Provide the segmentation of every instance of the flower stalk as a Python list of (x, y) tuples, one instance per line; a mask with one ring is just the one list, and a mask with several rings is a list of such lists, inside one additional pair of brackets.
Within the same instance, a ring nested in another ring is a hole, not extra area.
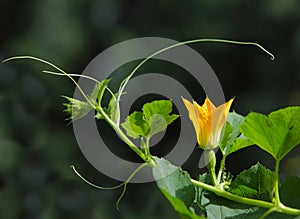
[(205, 155), (205, 161), (207, 165), (207, 167), (209, 171), (211, 174), (214, 186), (215, 185), (217, 185), (217, 179), (215, 170), (216, 162), (215, 152), (212, 150), (206, 150), (204, 151)]
[(228, 156), (224, 155), (223, 156), (221, 160), (219, 169), (217, 177), (217, 184), (220, 184), (222, 179), (221, 180), (223, 172), (225, 168), (225, 164), (226, 158)]

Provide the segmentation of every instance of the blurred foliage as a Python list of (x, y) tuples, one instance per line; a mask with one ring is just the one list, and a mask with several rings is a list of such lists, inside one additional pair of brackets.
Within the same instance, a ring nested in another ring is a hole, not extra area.
[[(1, 59), (17, 55), (32, 55), (49, 60), (67, 71), (80, 73), (93, 57), (105, 49), (119, 42), (137, 37), (152, 36), (165, 37), (181, 41), (186, 39), (214, 37), (259, 42), (276, 55), (274, 61), (255, 48), (216, 44), (200, 44), (191, 46), (203, 55), (215, 71), (221, 82), (227, 99), (235, 96), (233, 109), (242, 114), (247, 114), (250, 110), (266, 113), (285, 106), (300, 104), (300, 64), (299, 60), (300, 42), (300, 3), (296, 0), (265, 1), (253, 0), (223, 2), (206, 0), (202, 1), (193, 0), (189, 1), (88, 0), (84, 1), (74, 0), (30, 0), (26, 1), (2, 0), (0, 4), (1, 16), (0, 55)], [(70, 164), (76, 165), (83, 174), (93, 181), (103, 185), (115, 185), (117, 182), (101, 174), (88, 163), (80, 152), (71, 128), (64, 119), (61, 94), (71, 96), (75, 87), (66, 79), (51, 76), (40, 73), (44, 66), (40, 64), (27, 61), (18, 61), (0, 65), (0, 218), (44, 219), (61, 218), (116, 218), (129, 219), (176, 218), (175, 213), (153, 183), (135, 185), (130, 185), (126, 195), (121, 204), (121, 212), (116, 211), (115, 202), (121, 191), (102, 191), (91, 188), (79, 180), (69, 168)], [(268, 166), (272, 160), (267, 154), (255, 148), (248, 148), (242, 153), (232, 155), (228, 161), (229, 168), (234, 174), (256, 162), (251, 156)], [(282, 165), (283, 177), (293, 174), (299, 175), (299, 149), (295, 148)], [(195, 149), (195, 153), (184, 166), (195, 175), (200, 171), (195, 168), (200, 151)]]

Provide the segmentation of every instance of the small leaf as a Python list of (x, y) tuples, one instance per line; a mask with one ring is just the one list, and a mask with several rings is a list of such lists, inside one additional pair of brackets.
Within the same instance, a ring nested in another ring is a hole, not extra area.
[(271, 201), (273, 187), (274, 181), (274, 176), (273, 172), (269, 170), (259, 163), (247, 170), (245, 170), (236, 177), (232, 182), (228, 190), (230, 192), (237, 195), (244, 197), (253, 198), (267, 201)]
[(120, 116), (118, 106), (118, 100), (116, 98), (117, 95), (115, 93), (110, 100), (108, 106), (106, 110), (107, 115), (109, 116), (114, 123), (117, 123), (119, 120)]
[(280, 188), (280, 193), (281, 201), (287, 206), (300, 209), (300, 177), (294, 176), (290, 176), (292, 177), (287, 178), (282, 184)]
[(148, 124), (145, 120), (142, 112), (136, 112), (136, 111), (126, 118), (125, 122), (120, 125), (126, 130), (128, 136), (129, 136), (135, 139), (139, 137), (140, 136), (146, 136), (149, 134), (150, 130), (150, 128)]
[(236, 151), (251, 145), (254, 144), (243, 135), (242, 136), (239, 130), (239, 126), (245, 121), (244, 117), (234, 112), (228, 114), (227, 122), (226, 123), (223, 130), (223, 134), (220, 145), (220, 148), (223, 154), (227, 156), (228, 155)]
[[(70, 116), (71, 121), (74, 121), (83, 117), (87, 115), (90, 111), (94, 109), (94, 107), (92, 107), (97, 105), (97, 100), (101, 101), (104, 92), (107, 85), (110, 80), (111, 79), (105, 79), (95, 85), (91, 94), (87, 96), (87, 97), (90, 102), (90, 103), (87, 101), (83, 101), (72, 98), (71, 97), (63, 96), (65, 98), (70, 102), (62, 104), (67, 108), (64, 110), (67, 114), (71, 115)], [(96, 118), (102, 118), (102, 117), (98, 111), (95, 117)]]
[(112, 79), (106, 79), (104, 80), (103, 80), (95, 85), (92, 92), (89, 96), (90, 101), (94, 104), (98, 103), (97, 102), (97, 98), (100, 103), (102, 99), (102, 97), (103, 95), (107, 85), (110, 81)]
[(300, 143), (300, 107), (287, 107), (287, 108), (278, 110), (269, 114), (269, 117), (262, 114), (251, 112), (246, 118), (245, 122), (240, 126), (240, 130), (245, 136), (262, 149), (271, 154), (275, 159), (280, 160), (291, 150)]
[(72, 121), (74, 121), (83, 117), (87, 115), (93, 108), (89, 103), (72, 98), (70, 97), (64, 96), (62, 96), (70, 102), (62, 104), (67, 108), (64, 110), (68, 115), (69, 113), (70, 117), (69, 119)]
[(142, 110), (147, 119), (149, 120), (151, 116), (156, 115), (154, 114), (159, 114), (163, 116), (168, 116), (172, 111), (172, 102), (169, 100), (156, 100), (149, 103), (144, 104), (142, 108)]
[(139, 136), (144, 137), (151, 137), (156, 134), (160, 132), (165, 130), (169, 124), (170, 124), (180, 116), (175, 114), (169, 115), (172, 111), (172, 102), (169, 100), (158, 100), (150, 103), (147, 103), (143, 105), (142, 112), (135, 112), (126, 118), (125, 122), (120, 125), (126, 130), (128, 135), (134, 138), (138, 138)]
[(152, 117), (158, 114), (159, 115), (160, 115), (165, 119), (165, 123), (168, 125), (170, 124), (179, 117), (179, 115), (173, 114), (174, 115), (169, 115), (172, 111), (172, 102), (169, 100), (155, 100), (157, 101), (152, 101), (154, 102), (144, 104), (143, 108), (142, 109), (144, 115), (147, 121), (150, 121), (151, 117)]

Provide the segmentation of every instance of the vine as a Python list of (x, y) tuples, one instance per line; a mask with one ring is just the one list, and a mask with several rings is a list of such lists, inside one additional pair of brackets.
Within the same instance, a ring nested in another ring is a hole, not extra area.
[[(183, 98), (183, 102), (189, 113), (189, 118), (194, 126), (199, 146), (205, 154), (205, 160), (207, 164), (208, 172), (197, 179), (192, 179), (187, 172), (165, 160), (152, 155), (149, 144), (150, 139), (159, 132), (166, 130), (168, 126), (180, 116), (172, 113), (172, 102), (168, 100), (156, 100), (145, 104), (140, 111), (136, 111), (129, 115), (124, 122), (120, 122), (120, 109), (119, 104), (121, 97), (128, 82), (141, 66), (159, 54), (182, 45), (203, 42), (209, 42), (256, 46), (268, 55), (274, 60), (274, 55), (257, 43), (215, 39), (197, 39), (178, 43), (157, 51), (139, 63), (129, 75), (122, 81), (116, 94), (108, 88), (110, 79), (99, 81), (91, 77), (77, 74), (68, 74), (60, 68), (49, 62), (32, 56), (18, 56), (7, 59), (2, 62), (20, 59), (31, 59), (53, 67), (56, 71), (42, 71), (48, 74), (68, 77), (76, 86), (84, 97), (84, 101), (79, 100), (66, 96), (65, 110), (70, 116), (71, 121), (82, 118), (93, 109), (96, 113), (95, 118), (105, 120), (114, 130), (125, 144), (144, 161), (129, 177), (125, 182), (113, 187), (107, 188), (95, 185), (87, 180), (72, 166), (71, 167), (79, 178), (91, 186), (101, 189), (115, 189), (123, 186), (123, 191), (117, 202), (117, 208), (126, 191), (127, 185), (137, 172), (146, 166), (150, 166), (158, 187), (171, 204), (176, 212), (183, 218), (195, 219), (200, 218), (239, 218), (243, 215), (264, 218), (272, 218), (282, 214), (300, 216), (300, 206), (286, 207), (287, 197), (282, 198), (280, 195), (286, 192), (285, 188), (297, 192), (300, 185), (300, 178), (298, 177), (293, 180), (286, 180), (285, 187), (280, 186), (279, 171), (280, 161), (295, 147), (300, 143), (300, 106), (287, 107), (273, 112), (268, 115), (252, 112), (245, 117), (234, 112), (229, 112), (233, 99), (219, 106), (215, 106), (207, 97), (202, 106), (194, 101), (190, 101)], [(274, 171), (269, 170), (259, 163), (249, 169), (245, 170), (235, 177), (227, 177), (230, 173), (226, 172), (226, 160), (229, 155), (252, 145), (256, 145), (263, 150), (272, 155), (275, 160)], [(86, 94), (73, 77), (83, 77), (96, 83), (91, 94)], [(215, 169), (217, 161), (213, 150), (219, 147), (223, 156), (220, 162), (217, 173)], [(108, 105), (103, 108), (102, 99), (106, 91), (112, 96)], [(141, 145), (135, 144), (131, 139), (140, 139)], [(296, 197), (289, 197), (289, 203)], [(194, 203), (200, 209), (193, 209)], [(162, 176), (169, 171), (168, 175), (162, 178)]]

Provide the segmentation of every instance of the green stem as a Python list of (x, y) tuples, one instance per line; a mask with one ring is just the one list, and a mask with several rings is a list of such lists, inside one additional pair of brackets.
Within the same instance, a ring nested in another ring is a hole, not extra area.
[(220, 163), (220, 166), (219, 171), (217, 177), (217, 184), (220, 184), (223, 171), (225, 167), (225, 163), (227, 155), (223, 155), (222, 159)]
[(278, 160), (276, 159), (275, 167), (274, 178), (274, 186), (275, 196), (275, 200), (276, 204), (280, 204), (281, 202), (280, 203), (279, 188), (279, 166), (280, 160)]
[(192, 179), (191, 180), (192, 182), (195, 186), (200, 187), (204, 189), (214, 193), (217, 195), (242, 204), (251, 205), (268, 209), (274, 208), (274, 211), (286, 214), (293, 215), (300, 215), (300, 209), (296, 209), (285, 206), (282, 204), (276, 205), (273, 203), (268, 202), (260, 200), (243, 197), (236, 195), (235, 195), (224, 190), (219, 187), (217, 187)]
[(211, 174), (213, 183), (213, 185), (217, 185), (217, 179), (215, 170), (216, 162), (215, 152), (212, 150), (204, 150), (205, 160), (208, 169)]
[(146, 143), (145, 141), (146, 149), (146, 159), (149, 161), (151, 158), (150, 147), (149, 143), (150, 145), (150, 137), (146, 137)]
[(276, 206), (276, 211), (279, 212), (287, 214), (300, 216), (300, 209), (291, 208), (286, 206), (282, 204), (278, 204), (280, 205)]
[(147, 160), (147, 158), (137, 146), (126, 136), (123, 132), (109, 117), (104, 111), (102, 108), (103, 107), (97, 107), (97, 109), (95, 110), (99, 111), (100, 114), (103, 115), (103, 116), (105, 120), (115, 131), (118, 135), (130, 148), (131, 149), (146, 162), (149, 162), (149, 160)]
[(212, 176), (213, 184), (216, 185), (217, 185), (217, 180), (215, 170), (214, 168), (210, 168), (210, 172)]
[(241, 197), (225, 191), (217, 187), (206, 184), (193, 179), (191, 179), (191, 180), (194, 185), (202, 188), (212, 192), (219, 196), (226, 198), (230, 200), (245, 204), (247, 204), (256, 206), (266, 208), (268, 209), (273, 207), (274, 205), (271, 203), (259, 200), (251, 199), (243, 197)]

